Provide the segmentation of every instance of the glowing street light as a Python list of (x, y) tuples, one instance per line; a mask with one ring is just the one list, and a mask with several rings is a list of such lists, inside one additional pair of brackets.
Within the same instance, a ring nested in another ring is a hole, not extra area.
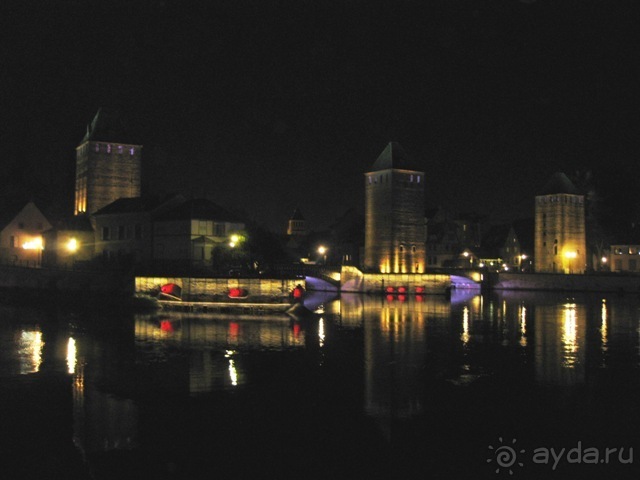
[(232, 236), (231, 234), (229, 245), (232, 249), (233, 248), (237, 245), (238, 245), (241, 239), (240, 235), (234, 234)]
[(573, 273), (572, 270), (573, 265), (571, 264), (573, 263), (572, 260), (576, 258), (577, 258), (577, 252), (575, 251), (565, 251), (564, 255), (569, 261), (569, 273)]
[(78, 249), (79, 245), (77, 239), (73, 238), (70, 238), (66, 244), (66, 249), (71, 253), (75, 253)]
[(323, 256), (323, 261), (325, 265), (326, 263), (326, 254), (328, 250), (328, 248), (322, 245), (318, 247), (318, 253)]

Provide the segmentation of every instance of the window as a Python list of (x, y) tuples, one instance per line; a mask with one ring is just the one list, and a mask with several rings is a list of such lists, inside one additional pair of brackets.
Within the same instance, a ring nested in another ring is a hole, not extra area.
[[(102, 230), (102, 240), (109, 240), (110, 234), (109, 227), (104, 226)], [(106, 253), (106, 250), (105, 251)], [(108, 256), (107, 257), (108, 259)]]
[(410, 176), (410, 181), (412, 184), (414, 180), (414, 176), (412, 173)]
[(215, 236), (220, 237), (224, 236), (226, 232), (225, 224), (215, 224)]
[(107, 146), (107, 153), (111, 153), (111, 146), (109, 143)]
[(136, 239), (141, 239), (142, 237), (142, 228), (141, 224), (135, 224), (134, 231), (135, 240)]
[(98, 144), (96, 144), (95, 147), (95, 152), (98, 153), (99, 153), (100, 149), (100, 145)]
[(119, 145), (118, 148), (118, 154), (122, 154), (123, 152), (123, 146)]
[(127, 225), (126, 228), (126, 239), (131, 239), (132, 237), (132, 227), (131, 225)]
[(11, 248), (15, 248), (16, 246), (16, 241), (15, 236), (11, 236), (10, 239), (10, 246)]
[(121, 224), (118, 228), (118, 240), (124, 240), (125, 238), (125, 227), (122, 225)]
[(25, 224), (23, 222), (19, 222), (18, 227), (19, 229), (23, 229), (25, 228)]
[(420, 183), (421, 177), (419, 174), (417, 177), (417, 183)]
[(637, 260), (635, 259), (630, 259), (629, 262), (629, 271), (636, 271), (637, 267)]
[(135, 152), (135, 150), (132, 146), (129, 151), (130, 155), (133, 156)]
[(400, 253), (403, 253), (404, 251), (404, 246), (402, 245), (400, 245), (399, 248)]
[(368, 184), (370, 184), (371, 186), (372, 182), (372, 178), (370, 175), (368, 178)]
[(412, 252), (415, 253), (416, 251), (416, 246), (414, 246), (416, 245), (412, 246)]

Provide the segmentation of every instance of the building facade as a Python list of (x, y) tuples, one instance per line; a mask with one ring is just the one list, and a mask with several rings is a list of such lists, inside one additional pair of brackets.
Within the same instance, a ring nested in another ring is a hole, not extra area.
[(245, 224), (221, 207), (205, 199), (193, 199), (185, 202), (165, 212), (153, 221), (153, 255), (155, 265), (170, 267), (198, 267), (215, 270), (221, 266), (241, 257), (243, 250)]
[(535, 199), (535, 253), (534, 263), (536, 272), (574, 274), (584, 273), (586, 269), (586, 252), (585, 213), (584, 198), (564, 173), (558, 172), (552, 176), (539, 195)]
[(154, 259), (153, 244), (153, 220), (168, 210), (186, 201), (181, 195), (170, 195), (164, 197), (150, 196), (119, 199), (97, 211), (93, 216), (95, 227), (95, 255), (106, 261), (122, 261), (140, 265), (151, 265)]
[(0, 262), (7, 264), (36, 267), (41, 266), (44, 246), (43, 233), (53, 226), (34, 202), (28, 202), (18, 211), (13, 213), (0, 224)]
[(605, 262), (609, 264), (611, 271), (620, 273), (624, 272), (633, 273), (640, 273), (640, 245), (636, 244), (617, 244), (615, 245), (611, 245), (610, 252), (610, 261)]
[(142, 146), (132, 142), (123, 128), (120, 116), (115, 112), (100, 108), (92, 122), (88, 125), (86, 134), (76, 149), (76, 162), (75, 215), (91, 214), (120, 198), (128, 198), (141, 196), (141, 154)]
[(424, 172), (420, 171), (398, 143), (392, 141), (385, 148), (373, 165), (371, 170), (365, 174), (365, 248), (364, 269), (369, 272), (390, 273), (423, 273), (425, 269), (425, 244), (426, 236), (424, 198)]

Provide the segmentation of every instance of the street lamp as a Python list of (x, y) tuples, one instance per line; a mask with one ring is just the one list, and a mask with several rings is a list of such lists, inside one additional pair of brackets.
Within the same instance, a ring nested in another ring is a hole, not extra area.
[(318, 250), (317, 250), (320, 255), (323, 256), (323, 263), (326, 264), (326, 254), (328, 250), (328, 248), (322, 245), (318, 247)]
[(75, 253), (78, 249), (78, 243), (76, 239), (74, 238), (70, 238), (72, 239), (69, 239), (66, 245), (67, 250), (71, 253)]
[(564, 255), (569, 261), (569, 273), (573, 273), (572, 270), (572, 263), (573, 259), (577, 258), (577, 252), (575, 251), (566, 251), (564, 254)]
[(234, 234), (230, 236), (229, 247), (234, 248), (240, 244), (244, 239), (245, 238), (237, 234)]
[(79, 244), (76, 238), (70, 238), (65, 245), (68, 252), (70, 253), (71, 257), (72, 265), (72, 269), (75, 265), (75, 255), (79, 247)]

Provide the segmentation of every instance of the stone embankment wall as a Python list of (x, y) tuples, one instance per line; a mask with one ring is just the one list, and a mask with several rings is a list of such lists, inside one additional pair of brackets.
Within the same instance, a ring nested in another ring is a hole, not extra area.
[(341, 272), (341, 292), (348, 292), (373, 293), (383, 293), (387, 287), (398, 287), (402, 286), (407, 288), (409, 293), (415, 293), (418, 286), (424, 288), (424, 293), (433, 294), (445, 294), (451, 287), (451, 279), (450, 275), (444, 274), (380, 274), (364, 273), (355, 267), (344, 266)]
[(494, 278), (490, 287), (496, 290), (529, 290), (552, 291), (614, 292), (623, 293), (640, 293), (640, 276), (606, 275), (595, 274), (591, 275), (571, 275), (538, 273), (534, 274), (512, 273), (500, 273), (497, 278)]
[(254, 301), (285, 301), (289, 299), (295, 287), (299, 285), (306, 289), (305, 279), (296, 278), (284, 279), (254, 278), (242, 278), (238, 277), (224, 278), (197, 278), (175, 277), (135, 277), (135, 293), (142, 294), (156, 294), (162, 285), (175, 284), (182, 288), (182, 300), (212, 302), (229, 301), (229, 291), (234, 288), (246, 290), (248, 294), (245, 300)]

